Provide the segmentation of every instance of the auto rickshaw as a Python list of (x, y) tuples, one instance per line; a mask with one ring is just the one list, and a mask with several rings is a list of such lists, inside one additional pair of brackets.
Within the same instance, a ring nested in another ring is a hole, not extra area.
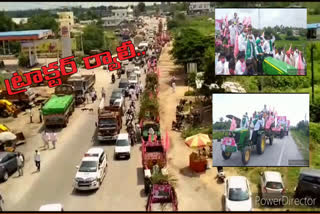
[(14, 152), (16, 148), (16, 146), (22, 143), (25, 143), (25, 138), (22, 132), (15, 134), (9, 131), (5, 131), (7, 132), (1, 132), (0, 135), (0, 151), (10, 152)]

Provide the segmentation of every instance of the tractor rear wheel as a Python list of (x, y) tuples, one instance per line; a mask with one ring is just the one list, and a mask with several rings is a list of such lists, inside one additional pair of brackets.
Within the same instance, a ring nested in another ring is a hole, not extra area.
[(258, 136), (257, 141), (256, 148), (257, 146), (257, 153), (259, 154), (263, 154), (265, 149), (266, 142), (266, 138), (264, 134), (262, 134)]
[(231, 157), (232, 153), (230, 152), (228, 152), (222, 151), (222, 155), (225, 160), (227, 160)]
[(250, 159), (251, 153), (251, 151), (249, 147), (245, 147), (242, 152), (242, 163), (245, 165), (247, 165)]

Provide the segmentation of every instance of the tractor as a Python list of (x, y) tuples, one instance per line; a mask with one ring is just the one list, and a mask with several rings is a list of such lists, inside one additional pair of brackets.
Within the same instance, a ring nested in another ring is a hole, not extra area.
[[(221, 144), (222, 152), (222, 156), (225, 160), (230, 159), (233, 152), (241, 151), (242, 155), (242, 164), (247, 165), (250, 159), (251, 154), (252, 150), (256, 149), (257, 153), (260, 155), (264, 153), (267, 139), (269, 140), (269, 144), (272, 145), (273, 141), (273, 134), (269, 126), (268, 129), (262, 128), (257, 131), (257, 135), (255, 139), (250, 139), (250, 129), (248, 128), (237, 128), (233, 130), (228, 132), (229, 136), (225, 136), (222, 140)], [(234, 118), (236, 121), (238, 127), (241, 121), (242, 120), (232, 115), (225, 116), (230, 119)]]

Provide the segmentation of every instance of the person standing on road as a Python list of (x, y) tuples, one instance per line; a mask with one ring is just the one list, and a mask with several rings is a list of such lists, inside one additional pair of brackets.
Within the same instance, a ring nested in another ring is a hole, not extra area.
[(174, 82), (172, 82), (172, 87), (173, 93), (175, 93), (176, 87), (176, 83)]
[(42, 122), (42, 108), (43, 106), (42, 103), (39, 109), (39, 120), (41, 124)]
[(96, 95), (95, 90), (92, 90), (90, 93), (91, 98), (92, 102), (93, 103), (94, 103), (96, 99)]
[(102, 87), (101, 94), (102, 98), (105, 98), (106, 94), (104, 87)]
[(54, 132), (52, 132), (51, 135), (51, 140), (53, 148), (54, 149), (55, 149), (57, 140), (57, 134)]
[(140, 87), (140, 86), (138, 83), (135, 88), (136, 90), (137, 99), (139, 99)]
[(19, 176), (22, 176), (23, 174), (23, 163), (24, 161), (22, 156), (21, 153), (18, 153), (16, 157), (17, 161), (17, 165)]
[(37, 150), (35, 150), (35, 153), (34, 158), (35, 164), (37, 168), (37, 171), (40, 171), (40, 152)]
[(44, 142), (44, 148), (47, 149), (49, 148), (49, 136), (46, 130), (42, 133), (42, 139)]

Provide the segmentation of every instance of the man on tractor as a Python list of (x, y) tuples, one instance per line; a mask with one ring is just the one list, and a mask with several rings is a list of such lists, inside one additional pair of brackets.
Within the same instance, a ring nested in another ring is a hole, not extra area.
[(254, 126), (254, 128), (252, 136), (252, 141), (255, 142), (256, 142), (258, 134), (258, 131), (262, 128), (264, 124), (263, 125), (262, 115), (259, 115), (259, 116), (258, 120), (254, 121), (253, 120)]
[(248, 114), (246, 111), (245, 116), (244, 114), (241, 122), (241, 126), (239, 127), (246, 129), (249, 127), (249, 121)]

